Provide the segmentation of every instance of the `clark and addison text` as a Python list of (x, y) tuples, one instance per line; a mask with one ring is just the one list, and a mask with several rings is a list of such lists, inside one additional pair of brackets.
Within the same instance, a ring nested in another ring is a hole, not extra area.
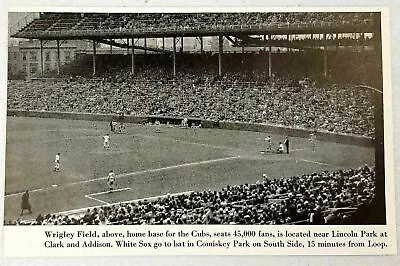
[(274, 231), (258, 230), (237, 230), (213, 232), (209, 232), (205, 230), (165, 230), (161, 231), (153, 230), (129, 231), (129, 230), (123, 232), (110, 230), (80, 230), (74, 231), (48, 230), (44, 232), (45, 236), (44, 247), (49, 248), (147, 248), (155, 249), (164, 248), (221, 248), (226, 249), (249, 248), (302, 248), (306, 249), (321, 248), (365, 248), (384, 249), (388, 247), (387, 239), (388, 235), (384, 230), (380, 232), (373, 230), (333, 230), (322, 232), (313, 232), (310, 230), (299, 231), (291, 230), (278, 230)]

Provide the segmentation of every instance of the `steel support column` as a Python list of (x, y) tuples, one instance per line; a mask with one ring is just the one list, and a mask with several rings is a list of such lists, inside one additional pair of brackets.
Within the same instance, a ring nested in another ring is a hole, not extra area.
[(266, 51), (266, 44), (265, 46), (266, 42), (266, 37), (265, 33), (263, 37), (264, 43), (264, 49), (263, 47), (264, 51), (265, 53)]
[(60, 75), (60, 42), (61, 41), (57, 40), (57, 74)]
[(335, 48), (335, 53), (339, 52), (338, 51), (339, 41), (338, 37), (338, 33), (336, 33)]
[(184, 38), (182, 35), (181, 40), (181, 51), (183, 54), (184, 48)]
[(134, 38), (132, 38), (131, 41), (132, 45), (132, 49), (131, 62), (131, 72), (133, 76), (135, 73), (135, 68), (134, 55), (135, 51), (134, 50)]
[[(272, 75), (272, 53), (271, 55), (272, 49), (270, 44), (268, 48), (269, 52), (268, 53), (268, 72), (270, 78)], [(268, 37), (269, 43), (271, 40), (271, 36), (269, 33)]]
[(323, 34), (324, 50), (323, 48), (324, 56), (324, 77), (326, 78), (328, 75), (327, 57), (327, 44), (326, 33)]
[(176, 74), (176, 37), (173, 37), (173, 75), (175, 78)]
[(244, 63), (245, 59), (244, 50), (244, 43), (242, 40), (241, 53), (241, 64), (243, 70), (244, 68)]
[(222, 76), (222, 62), (223, 46), (223, 36), (220, 35), (218, 40), (219, 42), (219, 59), (218, 63), (219, 69), (218, 67), (219, 73), (218, 71), (219, 76)]
[(362, 52), (366, 51), (365, 50), (365, 39), (364, 32), (361, 33), (361, 39), (360, 37), (361, 40)]
[(92, 75), (95, 76), (96, 74), (96, 40), (93, 40), (93, 61), (92, 59), (93, 63), (93, 70)]
[(42, 78), (44, 74), (43, 64), (44, 66), (43, 57), (43, 40), (40, 40), (40, 64), (41, 74)]

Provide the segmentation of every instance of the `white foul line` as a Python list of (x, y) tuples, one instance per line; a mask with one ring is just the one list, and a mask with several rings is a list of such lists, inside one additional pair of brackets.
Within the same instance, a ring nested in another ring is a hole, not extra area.
[[(110, 193), (110, 191), (102, 191), (104, 192), (100, 192), (86, 195), (87, 196), (93, 196), (105, 194)], [(116, 192), (121, 191), (130, 190), (130, 188), (128, 187), (124, 188), (118, 189), (115, 190), (112, 190), (112, 192)]]
[[(6, 199), (6, 197), (10, 197), (24, 194), (26, 192), (20, 192), (16, 193), (10, 194), (4, 196)], [(41, 191), (46, 189), (42, 188), (38, 188), (40, 189), (29, 190), (29, 193)]]
[[(210, 160), (194, 162), (170, 166), (160, 168), (143, 170), (141, 171), (126, 173), (116, 175), (116, 178), (119, 178), (132, 176), (139, 175), (147, 173), (159, 172), (164, 170), (168, 170), (186, 167), (190, 166), (207, 164), (217, 162), (229, 160), (232, 160), (240, 158), (242, 156), (236, 156), (232, 157), (228, 157)], [(101, 177), (99, 178), (92, 179), (66, 184), (67, 185), (72, 185), (81, 184), (98, 181), (99, 180), (104, 180), (108, 178), (106, 177)]]
[[(169, 166), (160, 168), (143, 170), (141, 171), (133, 172), (116, 175), (116, 178), (120, 178), (132, 176), (139, 175), (147, 173), (151, 173), (158, 172), (166, 170), (176, 169), (180, 168), (193, 166), (197, 165), (201, 165), (213, 163), (222, 161), (233, 160), (240, 158), (242, 157), (240, 156), (235, 156), (231, 157), (226, 157), (222, 158), (203, 161), (199, 161), (195, 162), (176, 165)], [(99, 177), (101, 178), (97, 178), (86, 180), (80, 181), (66, 184), (55, 188), (51, 187), (32, 190), (29, 192), (35, 192), (45, 190), (61, 188), (68, 186), (78, 185), (107, 179), (109, 177)], [(21, 193), (17, 193), (5, 195), (5, 198), (23, 194), (25, 192), (19, 192)]]
[(305, 162), (317, 164), (329, 166), (334, 166), (330, 164), (329, 164), (316, 161), (309, 160), (303, 159), (298, 159), (299, 161), (303, 161)]
[[(106, 203), (108, 205), (123, 204), (136, 202), (140, 201), (156, 199), (161, 198), (168, 196), (168, 194), (167, 195), (163, 195), (150, 197), (146, 198), (130, 200), (125, 201), (121, 202), (112, 203), (104, 202), (102, 203)], [(76, 209), (65, 211), (63, 211), (56, 214), (61, 214), (68, 215), (78, 213), (85, 211), (89, 208), (93, 209), (102, 207), (104, 205), (96, 205), (98, 206), (93, 206)], [(185, 191), (187, 192), (182, 192), (170, 194), (169, 195), (170, 196), (184, 195), (193, 193), (195, 191)], [(92, 199), (99, 201), (101, 201), (93, 198)]]
[(107, 202), (96, 198), (92, 197), (88, 195), (85, 195), (85, 198), (88, 198), (101, 203), (109, 205), (110, 203)]

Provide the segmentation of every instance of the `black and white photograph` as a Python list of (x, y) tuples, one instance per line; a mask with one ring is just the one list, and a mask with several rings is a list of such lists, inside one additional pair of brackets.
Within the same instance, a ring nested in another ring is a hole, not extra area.
[(387, 225), (385, 178), (383, 95), (388, 88), (383, 86), (381, 12), (251, 12), (125, 13), (85, 12), (8, 12), (8, 55), (4, 226), (114, 225)]

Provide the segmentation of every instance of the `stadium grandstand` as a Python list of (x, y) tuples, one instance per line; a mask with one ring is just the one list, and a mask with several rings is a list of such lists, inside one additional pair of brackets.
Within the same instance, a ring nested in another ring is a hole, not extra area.
[[(143, 123), (179, 124), (183, 118), (188, 118), (193, 127), (250, 130), (268, 132), (273, 128), (274, 134), (303, 138), (311, 133), (316, 134), (324, 141), (346, 144), (368, 143), (373, 146), (374, 162), (358, 160), (346, 168), (309, 169), (301, 174), (301, 166), (289, 176), (264, 176), (263, 180), (251, 182), (225, 184), (210, 188), (200, 186), (197, 190), (186, 193), (155, 195), (138, 200), (133, 196), (111, 203), (107, 200), (96, 200), (107, 203), (95, 207), (91, 204), (72, 211), (64, 206), (51, 212), (43, 208), (41, 213), (23, 220), (12, 215), (5, 215), (5, 225), (118, 224), (354, 224), (385, 223), (383, 158), (382, 84), (380, 13), (352, 12), (224, 13), (63, 13), (45, 12), (22, 27), (11, 37), (40, 41), (39, 74), (25, 75), (25, 80), (8, 80), (8, 115), (49, 118), (63, 118), (75, 115), (77, 120), (112, 121), (122, 114), (125, 120)], [(84, 40), (91, 43), (93, 49), (77, 54), (71, 62), (60, 65), (60, 48), (65, 40)], [(45, 70), (43, 54), (47, 43), (56, 41), (57, 62), (55, 70)], [(7, 191), (7, 181), (13, 175), (12, 170), (6, 180), (6, 194), (20, 196), (19, 190)], [(321, 165), (332, 166), (331, 162), (311, 161)], [(379, 210), (379, 215), (373, 215), (371, 210)]]

